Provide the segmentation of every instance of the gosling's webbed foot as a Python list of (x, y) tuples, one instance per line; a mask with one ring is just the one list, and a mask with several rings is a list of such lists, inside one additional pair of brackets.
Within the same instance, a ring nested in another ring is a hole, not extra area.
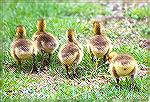
[(41, 70), (41, 71), (46, 70), (44, 71), (48, 71), (49, 61), (45, 59), (42, 61), (43, 67)]
[(78, 74), (76, 73), (73, 74), (74, 78), (78, 79), (76, 78), (78, 78)]
[(139, 93), (140, 89), (136, 86), (138, 85), (133, 85), (131, 84), (129, 88), (130, 91), (135, 90), (137, 90)]
[(97, 58), (94, 56), (91, 57), (92, 62), (96, 62)]
[(73, 79), (69, 73), (69, 66), (67, 65), (65, 65), (67, 74), (67, 79)]
[(132, 83), (130, 86), (130, 90), (134, 90), (135, 88), (135, 87)]

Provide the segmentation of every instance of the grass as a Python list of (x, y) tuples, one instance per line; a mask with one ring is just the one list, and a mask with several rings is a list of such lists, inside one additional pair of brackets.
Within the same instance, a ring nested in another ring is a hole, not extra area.
[(127, 9), (130, 11), (127, 11), (127, 14), (131, 17), (135, 19), (143, 19), (145, 17), (150, 17), (150, 11), (149, 13), (150, 8), (149, 5), (142, 7), (136, 7), (132, 10)]
[[(120, 99), (124, 101), (128, 101), (132, 100), (137, 101), (148, 101), (149, 96), (148, 89), (148, 76), (147, 74), (141, 77), (139, 75), (135, 78), (138, 89), (131, 91), (129, 89), (130, 81), (123, 79), (121, 82), (123, 89), (115, 89), (115, 80), (111, 78), (109, 73), (107, 71), (108, 68), (104, 65), (99, 68), (92, 79), (88, 78), (96, 64), (91, 61), (85, 45), (85, 38), (89, 38), (92, 33), (90, 19), (95, 18), (96, 16), (101, 14), (106, 16), (111, 15), (111, 11), (107, 10), (109, 9), (97, 3), (41, 3), (37, 2), (33, 3), (24, 3), (15, 2), (13, 3), (1, 3), (0, 8), (1, 15), (2, 21), (1, 19), (2, 30), (0, 31), (1, 37), (1, 44), (3, 52), (0, 57), (4, 63), (13, 64), (15, 63), (10, 54), (10, 45), (15, 35), (15, 29), (18, 24), (22, 24), (25, 25), (28, 37), (31, 38), (36, 31), (36, 20), (40, 17), (45, 17), (47, 21), (47, 30), (57, 36), (61, 46), (66, 40), (65, 35), (65, 31), (69, 28), (73, 28), (77, 30), (78, 37), (80, 41), (84, 48), (84, 57), (82, 62), (78, 65), (79, 71), (79, 80), (68, 80), (65, 78), (66, 72), (63, 68), (58, 60), (57, 55), (59, 48), (52, 57), (51, 64), (49, 68), (49, 76), (39, 75), (29, 75), (25, 72), (10, 72), (6, 70), (7, 66), (3, 66), (2, 72), (1, 87), (2, 90), (0, 92), (1, 96), (1, 100), (5, 102), (14, 102), (27, 101), (31, 100), (37, 102), (44, 101), (59, 101), (57, 100), (65, 101), (69, 100), (78, 101), (104, 101), (120, 101)], [(139, 65), (143, 64), (148, 67), (150, 67), (150, 53), (144, 49), (140, 48), (137, 40), (135, 41), (130, 37), (132, 33), (128, 33), (124, 35), (119, 31), (114, 29), (118, 29), (126, 27), (126, 26), (114, 28), (109, 27), (109, 25), (114, 23), (120, 25), (126, 24), (122, 21), (117, 21), (115, 22), (111, 21), (105, 29), (105, 31), (111, 39), (114, 45), (119, 36), (126, 38), (131, 42), (128, 44), (122, 44), (114, 48), (113, 50), (119, 52), (132, 54), (138, 62)], [(147, 23), (142, 25), (138, 22), (139, 26), (135, 26), (135, 29), (141, 33), (140, 37), (145, 37), (144, 32), (149, 32), (145, 30), (149, 28)], [(139, 16), (142, 15), (141, 18), (150, 14), (144, 9), (141, 11), (137, 10), (133, 10), (130, 14), (138, 13)], [(26, 61), (23, 66), (24, 66), (24, 70), (30, 71), (31, 67), (31, 61)], [(107, 77), (103, 79), (100, 77), (101, 73)], [(128, 25), (126, 29), (130, 29)], [(40, 62), (38, 65), (40, 68)], [(17, 65), (13, 66), (17, 68)], [(100, 81), (97, 79), (100, 78)], [(90, 82), (87, 81), (90, 80)]]

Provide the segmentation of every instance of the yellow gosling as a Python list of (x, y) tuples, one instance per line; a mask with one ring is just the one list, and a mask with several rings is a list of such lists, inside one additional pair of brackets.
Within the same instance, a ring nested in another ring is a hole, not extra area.
[(131, 88), (135, 87), (134, 86), (134, 76), (135, 76), (138, 69), (138, 66), (136, 60), (131, 56), (127, 54), (118, 54), (115, 52), (111, 52), (107, 58), (109, 62), (110, 66), (109, 64), (109, 68), (111, 75), (115, 77), (118, 85), (119, 83), (119, 77), (131, 76), (129, 77), (131, 77), (132, 85), (131, 83)]
[(34, 49), (32, 41), (26, 38), (26, 34), (25, 27), (23, 25), (19, 25), (18, 27), (17, 25), (16, 32), (16, 36), (13, 42), (12, 41), (11, 50), (11, 54), (12, 56), (19, 65), (21, 68), (21, 62), (22, 60), (26, 60), (32, 58), (34, 59), (32, 59), (33, 61), (33, 66), (31, 72), (31, 73), (33, 72), (37, 72), (37, 69), (35, 65), (34, 57), (35, 57), (34, 53)]
[(94, 56), (97, 58), (103, 58), (105, 62), (107, 60), (105, 59), (107, 54), (109, 54), (109, 53), (112, 49), (111, 41), (110, 40), (106, 35), (102, 33), (102, 24), (98, 21), (94, 21), (93, 24), (93, 28), (94, 36), (93, 36), (87, 41), (87, 45), (88, 49), (90, 52), (92, 56), (92, 60)]
[(62, 45), (58, 54), (58, 56), (62, 64), (65, 65), (68, 77), (71, 78), (70, 74), (69, 73), (70, 68), (73, 64), (74, 68), (74, 78), (77, 78), (78, 74), (77, 76), (78, 72), (77, 74), (77, 65), (82, 61), (83, 55), (83, 50), (81, 46), (78, 42), (75, 35), (75, 31), (74, 29), (70, 29), (67, 31), (67, 35), (68, 41), (63, 45)]
[[(36, 33), (33, 35), (35, 50), (36, 53), (40, 52), (41, 54), (42, 52), (43, 59), (42, 63), (46, 71), (47, 69), (48, 71), (48, 67), (51, 55), (55, 52), (59, 45), (58, 39), (50, 33), (46, 32), (46, 20), (44, 19), (38, 19), (37, 24), (37, 29), (38, 29)], [(48, 59), (44, 59), (44, 55), (45, 53), (48, 54), (49, 58), (48, 56)]]

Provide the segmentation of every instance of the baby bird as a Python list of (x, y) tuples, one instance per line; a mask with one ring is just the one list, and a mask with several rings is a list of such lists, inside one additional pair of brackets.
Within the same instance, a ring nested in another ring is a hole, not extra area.
[(134, 86), (134, 77), (136, 73), (138, 68), (136, 60), (131, 56), (127, 54), (117, 54), (116, 52), (112, 52), (108, 55), (107, 59), (110, 65), (109, 64), (109, 68), (111, 75), (115, 77), (118, 85), (119, 83), (119, 77), (130, 76), (131, 78), (132, 83), (131, 84), (131, 90)]
[(58, 40), (57, 38), (50, 33), (46, 32), (46, 20), (44, 19), (38, 19), (37, 23), (37, 27), (38, 31), (33, 35), (33, 38), (35, 46), (35, 52), (41, 52), (42, 54), (42, 58), (43, 56), (44, 58), (44, 53), (45, 53), (49, 55), (48, 59), (46, 60), (43, 58), (43, 59), (42, 63), (46, 71), (47, 70), (48, 70), (47, 66), (48, 67), (51, 55), (55, 52), (59, 45)]
[(103, 58), (105, 62), (107, 60), (105, 59), (107, 54), (112, 50), (112, 47), (110, 39), (105, 35), (102, 33), (102, 24), (98, 21), (94, 21), (93, 24), (93, 28), (94, 36), (93, 36), (88, 40), (87, 45), (88, 49), (90, 52), (92, 56), (92, 61), (94, 56), (97, 58)]
[(65, 65), (68, 77), (71, 78), (70, 73), (69, 75), (69, 70), (72, 68), (70, 68), (73, 64), (74, 68), (74, 74), (73, 72), (74, 78), (77, 78), (78, 75), (77, 70), (77, 66), (82, 60), (83, 54), (83, 50), (81, 46), (78, 42), (75, 35), (75, 30), (73, 29), (69, 29), (67, 32), (67, 36), (68, 40), (67, 43), (62, 46), (61, 46), (60, 50), (58, 54), (59, 60), (60, 58), (61, 63)]
[(34, 49), (32, 42), (33, 41), (31, 41), (27, 39), (26, 38), (26, 34), (25, 27), (23, 25), (19, 25), (18, 27), (17, 25), (16, 32), (16, 37), (14, 41), (12, 42), (12, 46), (11, 53), (12, 57), (16, 60), (20, 67), (21, 67), (21, 61), (24, 60), (28, 59), (33, 58), (33, 66), (31, 72), (31, 73), (33, 72), (37, 72), (37, 69), (35, 65), (34, 58), (35, 58)]

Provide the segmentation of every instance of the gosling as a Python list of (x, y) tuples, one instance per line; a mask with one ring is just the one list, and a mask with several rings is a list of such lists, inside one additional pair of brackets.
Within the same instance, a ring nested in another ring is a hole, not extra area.
[(24, 26), (22, 25), (18, 25), (16, 29), (16, 36), (14, 40), (11, 45), (11, 54), (14, 59), (18, 64), (20, 67), (21, 69), (21, 62), (22, 60), (26, 60), (32, 58), (33, 63), (32, 70), (31, 69), (30, 73), (36, 72), (37, 74), (37, 69), (35, 65), (35, 58), (34, 49), (32, 41), (26, 38), (26, 31)]
[(78, 77), (77, 66), (82, 60), (83, 56), (83, 49), (82, 47), (78, 42), (76, 38), (75, 31), (74, 29), (70, 29), (67, 31), (67, 35), (68, 41), (67, 40), (66, 44), (62, 45), (58, 54), (58, 56), (61, 62), (65, 67), (67, 72), (67, 75), (70, 79), (71, 77), (69, 73), (70, 68), (71, 70), (71, 66), (75, 67), (73, 68), (74, 70), (73, 74), (74, 78), (77, 78)]
[(135, 76), (138, 69), (138, 66), (136, 61), (131, 55), (125, 54), (118, 54), (115, 52), (111, 52), (107, 58), (108, 61), (110, 65), (109, 64), (109, 68), (111, 75), (115, 77), (116, 79), (117, 85), (119, 85), (119, 77), (121, 77), (130, 76), (131, 80), (132, 84), (131, 82), (131, 89), (135, 88), (134, 87), (134, 76)]
[(110, 39), (103, 33), (102, 32), (102, 24), (98, 21), (94, 21), (93, 24), (93, 28), (94, 36), (91, 37), (87, 42), (87, 46), (92, 58), (93, 61), (94, 55), (97, 59), (99, 58), (103, 58), (104, 61), (106, 61), (106, 57), (110, 52), (112, 49), (112, 47)]
[[(38, 19), (37, 22), (37, 30), (38, 28), (37, 32), (33, 35), (34, 44), (35, 48), (35, 52), (37, 53), (39, 53), (37, 52), (42, 53), (43, 60), (42, 62), (44, 69), (45, 70), (47, 71), (48, 70), (48, 66), (50, 61), (51, 55), (55, 52), (59, 45), (58, 39), (50, 33), (46, 32), (46, 20), (44, 19)], [(48, 59), (44, 59), (44, 54), (48, 54)]]

